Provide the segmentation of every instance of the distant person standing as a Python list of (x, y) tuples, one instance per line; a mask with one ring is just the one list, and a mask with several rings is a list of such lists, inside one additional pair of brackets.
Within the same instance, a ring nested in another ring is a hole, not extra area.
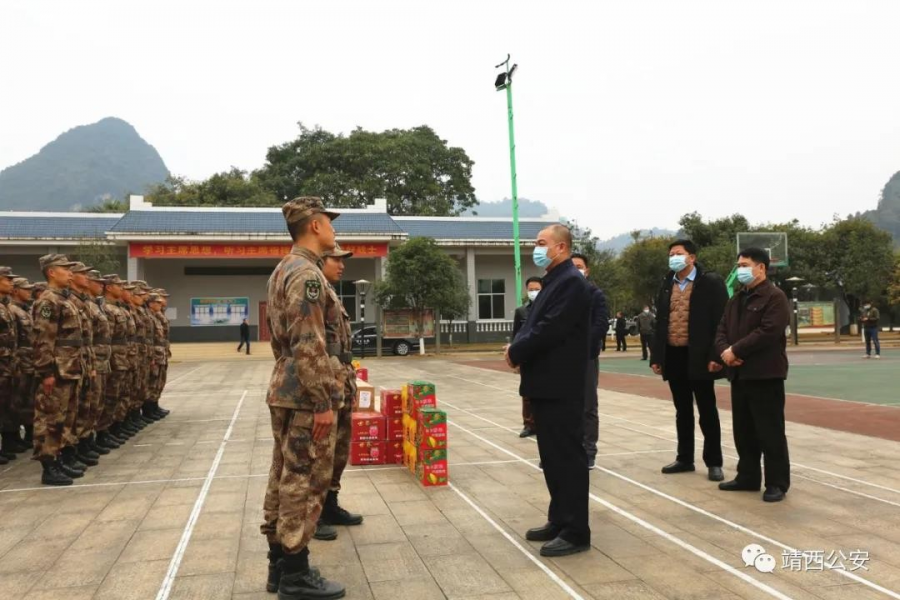
[(864, 333), (866, 346), (865, 360), (871, 358), (872, 354), (872, 346), (874, 343), (875, 351), (875, 358), (880, 359), (879, 323), (880, 313), (878, 309), (872, 305), (871, 301), (864, 301), (860, 318)]
[(250, 333), (248, 321), (247, 319), (243, 319), (243, 321), (240, 326), (240, 343), (237, 349), (238, 353), (246, 344), (246, 354), (249, 355), (250, 353)]
[[(531, 276), (526, 282), (526, 294), (528, 299), (526, 303), (515, 309), (514, 316), (512, 338), (513, 342), (527, 319), (531, 307), (538, 296), (542, 288), (542, 278), (535, 276)], [(531, 410), (528, 398), (522, 396), (522, 406), (523, 428), (519, 435), (522, 439), (535, 435), (537, 430)]]
[(704, 437), (703, 458), (711, 481), (724, 481), (720, 421), (716, 404), (715, 381), (724, 377), (723, 365), (715, 345), (716, 334), (728, 296), (725, 284), (719, 275), (706, 271), (697, 262), (695, 244), (689, 240), (677, 240), (670, 245), (668, 263), (670, 271), (664, 280), (656, 301), (658, 312), (650, 362), (653, 372), (668, 382), (674, 403), (678, 442), (676, 461), (662, 468), (664, 475), (694, 471), (695, 434), (694, 405), (696, 401), (701, 431)]
[(615, 329), (617, 352), (627, 352), (627, 323), (623, 312), (619, 311), (616, 315)]
[(732, 414), (735, 445), (739, 458), (736, 479), (718, 485), (722, 491), (759, 491), (762, 479), (760, 459), (764, 458), (765, 484), (764, 502), (778, 502), (783, 500), (790, 486), (790, 469), (788, 447), (785, 432), (785, 382), (788, 371), (788, 360), (786, 352), (786, 329), (789, 324), (791, 308), (786, 295), (768, 280), (769, 254), (761, 248), (748, 248), (739, 253), (737, 277), (744, 288), (728, 301), (716, 336), (716, 348), (725, 364), (729, 367), (728, 376), (731, 383)]
[(649, 306), (644, 306), (642, 313), (636, 319), (637, 326), (639, 331), (642, 350), (642, 361), (647, 361), (649, 356), (648, 352), (652, 342), (656, 323), (656, 319)]

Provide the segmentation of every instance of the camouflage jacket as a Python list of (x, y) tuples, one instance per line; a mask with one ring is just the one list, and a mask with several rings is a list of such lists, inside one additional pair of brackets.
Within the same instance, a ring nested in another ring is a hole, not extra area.
[(17, 348), (15, 358), (15, 369), (17, 373), (27, 375), (33, 374), (34, 370), (33, 363), (33, 323), (30, 310), (27, 304), (11, 302), (9, 306), (17, 322)]
[(163, 310), (157, 313), (153, 313), (155, 317), (159, 322), (161, 327), (162, 333), (161, 333), (165, 359), (161, 364), (167, 364), (171, 354), (169, 336), (169, 330), (170, 326), (169, 321)]
[(152, 355), (154, 363), (158, 366), (164, 365), (167, 361), (166, 350), (166, 338), (163, 324), (159, 317), (161, 313), (156, 313), (151, 310), (149, 314), (151, 323), (153, 327), (152, 344)]
[(267, 320), (271, 336), (271, 346), (276, 360), (267, 395), (267, 403), (272, 406), (314, 411), (318, 413), (339, 408), (343, 398), (326, 346), (325, 310), (328, 285), (320, 269), (320, 257), (305, 249), (295, 247), (278, 264), (268, 282)]
[(343, 394), (344, 402), (351, 402), (356, 393), (355, 376), (355, 370), (352, 365), (352, 345), (349, 316), (335, 290), (330, 284), (327, 289), (326, 310), (325, 314), (326, 324), (326, 348), (334, 370), (337, 376), (336, 381), (338, 388)]
[(130, 369), (128, 353), (129, 343), (129, 335), (128, 316), (124, 308), (120, 305), (114, 302), (107, 301), (103, 303), (102, 307), (107, 317), (110, 329), (110, 370), (123, 371)]
[(135, 316), (136, 310), (132, 305), (122, 302), (119, 306), (126, 318), (127, 342), (128, 340), (127, 351), (128, 361), (131, 368), (135, 368), (139, 357), (138, 346), (138, 337), (139, 333), (137, 320)]
[(102, 307), (106, 299), (100, 298), (89, 298), (86, 304), (91, 315), (93, 335), (93, 347), (95, 359), (95, 367), (98, 373), (108, 373), (110, 369), (111, 343), (111, 326), (106, 314)]
[(148, 361), (154, 361), (154, 349), (155, 327), (156, 320), (153, 318), (151, 310), (145, 305), (138, 308), (138, 314), (143, 323), (144, 330), (143, 343), (143, 352)]
[(73, 290), (70, 290), (69, 302), (74, 305), (79, 312), (83, 344), (81, 348), (82, 357), (87, 371), (89, 372), (94, 370), (93, 333), (92, 317), (88, 305), (90, 302), (87, 296)]
[(16, 353), (17, 339), (17, 333), (16, 320), (10, 307), (11, 302), (8, 297), (0, 297), (0, 377), (8, 377), (12, 376), (13, 364), (13, 360)]
[(83, 332), (81, 313), (70, 299), (69, 291), (49, 288), (33, 306), (34, 344), (33, 360), (35, 375), (41, 379), (52, 376), (73, 380), (80, 380), (86, 368), (82, 354)]

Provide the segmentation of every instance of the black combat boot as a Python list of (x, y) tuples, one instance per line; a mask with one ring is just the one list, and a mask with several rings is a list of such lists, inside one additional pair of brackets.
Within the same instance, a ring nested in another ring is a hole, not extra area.
[(116, 432), (119, 437), (124, 436), (127, 438), (134, 436), (137, 432), (136, 428), (132, 427), (127, 417), (126, 419), (116, 425)]
[(94, 452), (101, 456), (110, 454), (110, 449), (107, 448), (98, 444), (96, 438), (96, 434), (92, 434), (87, 440), (89, 448)]
[(80, 440), (76, 448), (76, 457), (88, 466), (97, 466), (99, 463), (99, 459), (100, 455), (92, 450), (90, 446), (87, 438), (85, 438)]
[(337, 583), (323, 579), (317, 569), (310, 568), (308, 560), (308, 548), (300, 553), (293, 555), (286, 555), (279, 562), (281, 577), (278, 592), (278, 600), (334, 600), (345, 597), (346, 592), (344, 586)]
[(147, 426), (147, 422), (142, 419), (140, 414), (140, 410), (136, 409), (130, 413), (130, 423), (135, 429), (141, 430)]
[(270, 544), (268, 556), (268, 575), (266, 587), (267, 592), (274, 593), (278, 592), (281, 575), (281, 570), (278, 562), (284, 557), (283, 547), (279, 544)]
[(87, 465), (82, 462), (77, 458), (76, 449), (73, 447), (66, 447), (61, 450), (61, 456), (60, 458), (61, 462), (73, 468), (82, 472), (86, 471)]
[(8, 461), (15, 460), (17, 457), (16, 451), (17, 447), (13, 444), (13, 438), (14, 434), (10, 432), (0, 433), (0, 456), (8, 460)]
[(130, 437), (130, 434), (126, 433), (121, 423), (115, 423), (109, 428), (108, 432), (112, 439), (117, 443), (121, 445), (124, 445)]
[(29, 447), (29, 448), (33, 447), (33, 425), (24, 425), (24, 441)]
[(162, 418), (164, 418), (169, 415), (171, 411), (167, 409), (163, 408), (157, 403), (155, 406), (156, 411), (160, 414)]
[(10, 445), (10, 449), (19, 454), (26, 452), (32, 449), (31, 444), (26, 444), (20, 436), (20, 432), (18, 428), (16, 431), (10, 434), (11, 438)]
[(337, 539), (338, 533), (336, 529), (324, 521), (321, 517), (317, 522), (317, 527), (313, 537), (317, 540), (322, 541), (332, 541)]
[(96, 445), (109, 451), (120, 448), (121, 444), (115, 440), (108, 430), (97, 432), (97, 438)]
[(42, 459), (41, 462), (43, 470), (41, 481), (43, 485), (60, 486), (67, 486), (73, 484), (73, 479), (60, 470), (58, 461), (50, 459)]
[[(68, 447), (63, 449), (61, 457), (56, 462), (57, 469), (67, 476), (73, 479), (83, 477), (86, 467), (81, 463), (77, 461), (73, 448)], [(79, 465), (85, 467), (80, 469)]]
[(362, 524), (363, 520), (363, 516), (351, 513), (341, 507), (338, 502), (338, 492), (334, 491), (328, 491), (320, 520), (330, 525), (345, 526), (353, 526)]
[(156, 419), (151, 413), (150, 407), (150, 403), (144, 403), (141, 408), (139, 412), (139, 416), (145, 423), (149, 425), (155, 423)]

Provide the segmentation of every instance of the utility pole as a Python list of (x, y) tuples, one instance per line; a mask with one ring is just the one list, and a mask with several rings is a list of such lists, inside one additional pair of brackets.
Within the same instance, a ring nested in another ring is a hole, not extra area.
[(514, 64), (510, 67), (510, 55), (508, 54), (507, 59), (494, 67), (505, 69), (497, 77), (495, 81), (495, 87), (497, 91), (506, 90), (508, 113), (508, 126), (510, 161), (512, 201), (515, 273), (516, 297), (521, 297), (522, 291), (521, 255), (519, 225), (519, 214), (517, 184), (517, 174), (516, 165), (513, 103), (512, 96), (512, 76), (518, 65)]

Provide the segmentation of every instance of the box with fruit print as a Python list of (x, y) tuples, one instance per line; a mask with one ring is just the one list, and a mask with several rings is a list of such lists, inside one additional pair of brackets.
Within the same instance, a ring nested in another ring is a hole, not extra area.
[(382, 441), (351, 441), (350, 446), (350, 464), (355, 466), (366, 465), (384, 465), (386, 460), (386, 442)]
[(426, 407), (437, 407), (435, 384), (422, 381), (412, 381), (403, 386), (401, 391), (402, 409), (404, 413), (416, 419), (419, 409)]
[(385, 442), (385, 450), (386, 454), (385, 459), (385, 464), (389, 464), (404, 465), (404, 449), (402, 440), (389, 440)]
[(382, 441), (386, 440), (385, 421), (384, 416), (378, 413), (360, 412), (351, 413), (351, 441), (355, 442), (366, 441)]
[(418, 448), (441, 449), (446, 449), (448, 445), (448, 439), (447, 416), (445, 411), (435, 408), (426, 407), (419, 410), (413, 437), (414, 443)]
[(424, 486), (438, 486), (447, 485), (449, 481), (449, 470), (447, 453), (447, 449), (420, 449), (417, 450), (416, 466), (414, 472), (417, 480)]

